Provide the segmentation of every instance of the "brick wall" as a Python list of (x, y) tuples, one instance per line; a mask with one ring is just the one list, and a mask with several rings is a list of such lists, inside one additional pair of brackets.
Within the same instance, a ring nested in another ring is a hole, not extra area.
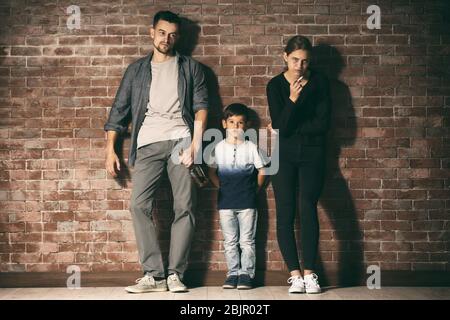
[[(85, 271), (139, 270), (133, 230), (128, 209), (131, 186), (129, 169), (117, 180), (108, 177), (104, 168), (104, 124), (125, 67), (151, 50), (148, 28), (154, 13), (161, 9), (171, 9), (190, 21), (190, 32), (183, 48), (206, 66), (212, 103), (211, 127), (215, 125), (220, 110), (230, 102), (244, 102), (255, 110), (263, 127), (268, 120), (265, 86), (268, 80), (283, 69), (282, 46), (291, 35), (300, 34), (308, 36), (315, 46), (315, 65), (331, 78), (333, 99), (333, 127), (330, 133), (327, 182), (319, 207), (321, 229), (320, 264), (324, 269), (340, 266), (351, 272), (357, 267), (375, 264), (386, 270), (449, 270), (449, 194), (448, 109), (450, 104), (449, 59), (450, 42), (447, 1), (382, 1), (276, 0), (234, 1), (230, 0), (164, 1), (156, 0), (60, 1), (9, 1), (0, 3), (0, 164), (0, 271), (65, 271), (67, 266), (75, 264)], [(197, 213), (198, 224), (191, 256), (191, 268), (226, 269), (215, 201), (216, 189), (206, 187), (200, 193), (201, 204)], [(286, 270), (276, 242), (274, 193), (270, 185), (261, 199), (257, 238), (258, 269)], [(156, 215), (163, 249), (167, 251), (171, 212), (170, 187), (166, 180), (158, 194)], [(366, 7), (377, 3), (381, 9), (381, 29), (368, 30)], [(81, 29), (71, 30), (66, 26), (68, 5), (78, 5), (81, 10)], [(129, 139), (125, 139), (123, 146), (125, 157)]]

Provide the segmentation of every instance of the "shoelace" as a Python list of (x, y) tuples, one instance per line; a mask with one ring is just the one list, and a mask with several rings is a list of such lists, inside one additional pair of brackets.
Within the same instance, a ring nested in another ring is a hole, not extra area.
[[(318, 286), (319, 288), (318, 277), (315, 273), (310, 274), (312, 275), (312, 277), (308, 277), (309, 281), (313, 282), (315, 286)], [(308, 283), (308, 281), (305, 282)]]
[(287, 280), (288, 284), (299, 285), (303, 285), (303, 281), (304, 282), (302, 278), (298, 276), (292, 276)]
[(139, 278), (134, 282), (139, 283), (142, 281), (145, 282), (149, 284), (151, 284), (152, 281), (150, 281), (151, 279), (150, 277), (146, 276)]

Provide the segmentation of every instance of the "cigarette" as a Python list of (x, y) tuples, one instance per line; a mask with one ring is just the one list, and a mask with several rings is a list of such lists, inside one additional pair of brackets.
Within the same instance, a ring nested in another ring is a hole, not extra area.
[(301, 81), (303, 78), (303, 76), (301, 76), (295, 81), (297, 82)]

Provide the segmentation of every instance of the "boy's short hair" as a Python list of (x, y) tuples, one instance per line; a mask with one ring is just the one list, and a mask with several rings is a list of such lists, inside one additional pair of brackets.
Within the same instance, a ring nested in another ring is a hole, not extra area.
[(235, 103), (228, 105), (224, 111), (224, 115), (223, 119), (226, 120), (230, 117), (235, 116), (244, 116), (246, 123), (249, 119), (249, 109), (246, 105), (238, 103)]
[(157, 23), (161, 20), (168, 21), (166, 22), (177, 24), (179, 28), (181, 21), (180, 17), (176, 14), (170, 11), (160, 11), (156, 13), (153, 20), (153, 27), (156, 27)]

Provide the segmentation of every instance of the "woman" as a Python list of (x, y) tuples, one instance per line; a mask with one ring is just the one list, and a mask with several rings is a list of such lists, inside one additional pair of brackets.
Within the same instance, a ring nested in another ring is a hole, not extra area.
[[(321, 289), (319, 284), (318, 277), (314, 272), (317, 255), (319, 234), (319, 226), (317, 214), (317, 204), (323, 187), (325, 172), (326, 146), (326, 136), (329, 126), (330, 107), (331, 103), (327, 78), (316, 71), (308, 68), (310, 62), (312, 47), (310, 41), (305, 37), (298, 35), (289, 40), (284, 50), (283, 56), (287, 66), (287, 70), (272, 78), (267, 85), (267, 93), (269, 109), (271, 119), (270, 130), (278, 129), (280, 163), (278, 172), (272, 176), (272, 182), (276, 203), (277, 225), (277, 238), (280, 249), (291, 275), (287, 282), (291, 284), (289, 293), (320, 293)], [(299, 203), (303, 265), (303, 276), (300, 267), (294, 231), (297, 197), (297, 187), (299, 191)]]

